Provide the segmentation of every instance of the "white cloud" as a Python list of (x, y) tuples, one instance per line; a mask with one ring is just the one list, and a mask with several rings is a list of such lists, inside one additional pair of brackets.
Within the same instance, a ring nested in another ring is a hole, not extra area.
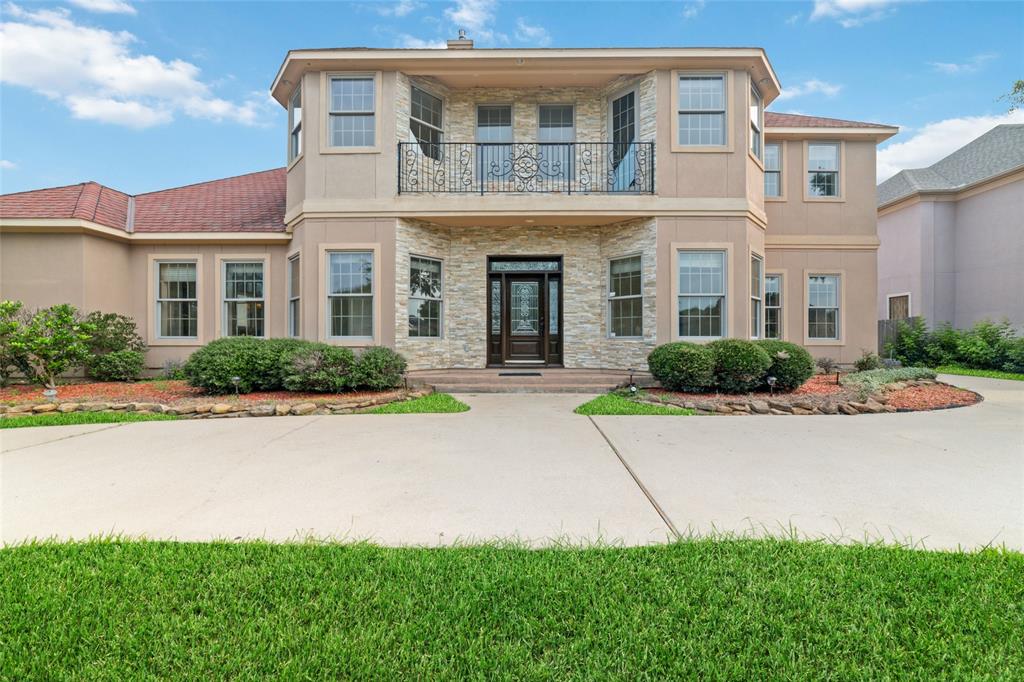
[(545, 47), (551, 44), (551, 37), (548, 31), (543, 27), (528, 24), (524, 18), (518, 17), (516, 24), (515, 38), (521, 42), (530, 43)]
[(430, 48), (432, 49), (447, 48), (447, 42), (443, 40), (424, 40), (408, 34), (399, 34), (399, 46), (407, 48), (422, 49)]
[(495, 35), (490, 25), (494, 22), (497, 2), (496, 0), (456, 0), (455, 5), (445, 9), (445, 16), (455, 25), (455, 29), (463, 28), (467, 30), (470, 38), (477, 37), (486, 40), (492, 39)]
[(981, 69), (986, 63), (996, 58), (997, 55), (990, 53), (982, 53), (974, 56), (964, 63), (927, 62), (935, 70), (950, 75), (958, 75), (974, 73)]
[(947, 119), (925, 125), (904, 141), (896, 141), (879, 150), (877, 156), (877, 181), (882, 182), (901, 170), (927, 167), (965, 145), (997, 125), (1007, 123), (1024, 124), (1024, 109), (1007, 114), (992, 116), (978, 116)]
[(802, 17), (802, 13), (798, 12), (786, 18), (785, 23), (788, 25), (792, 25), (797, 23)]
[(399, 0), (398, 2), (390, 3), (375, 3), (373, 7), (376, 12), (383, 16), (405, 17), (421, 7), (423, 3), (416, 0)]
[(134, 35), (126, 31), (116, 32), (75, 23), (66, 9), (42, 9), (34, 12), (8, 2), (4, 9), (9, 20), (0, 24), (0, 80), (5, 84), (26, 87), (66, 106), (75, 117), (137, 128), (144, 128), (169, 122), (179, 112), (194, 118), (235, 121), (246, 124), (257, 124), (268, 105), (265, 96), (249, 96), (244, 102), (233, 102), (214, 96), (209, 85), (201, 80), (199, 67), (179, 59), (165, 61), (155, 56), (136, 53), (132, 48), (137, 41)]
[(694, 0), (691, 2), (687, 2), (684, 6), (682, 14), (683, 18), (688, 20), (694, 18), (699, 14), (706, 4), (705, 0)]
[(71, 4), (85, 10), (100, 13), (111, 13), (136, 14), (136, 10), (130, 3), (123, 0), (68, 0)]
[(894, 5), (902, 0), (814, 0), (814, 5), (809, 21), (814, 21), (824, 18), (836, 19), (844, 28), (854, 28), (870, 22), (881, 20), (892, 13)]
[(13, 162), (6, 159), (0, 159), (0, 169), (5, 170), (14, 170), (17, 168), (17, 164)]
[(818, 79), (810, 79), (793, 86), (784, 88), (775, 101), (781, 101), (813, 94), (821, 94), (827, 97), (835, 97), (842, 89), (841, 85), (832, 84)]

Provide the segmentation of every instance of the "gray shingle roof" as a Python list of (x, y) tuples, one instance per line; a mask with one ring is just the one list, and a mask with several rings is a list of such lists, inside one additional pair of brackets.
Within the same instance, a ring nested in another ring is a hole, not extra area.
[(877, 189), (878, 206), (882, 206), (922, 191), (955, 191), (1000, 175), (1019, 167), (1024, 167), (1024, 124), (1003, 124), (996, 127), (927, 168), (903, 170), (879, 185)]

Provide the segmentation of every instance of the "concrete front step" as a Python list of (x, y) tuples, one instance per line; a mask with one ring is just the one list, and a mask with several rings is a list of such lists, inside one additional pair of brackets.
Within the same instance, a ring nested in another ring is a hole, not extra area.
[(582, 386), (577, 384), (544, 384), (526, 385), (522, 384), (512, 385), (482, 384), (445, 384), (437, 383), (433, 385), (434, 391), (446, 393), (546, 393), (565, 393), (598, 394), (606, 392), (616, 387), (605, 385)]
[[(558, 368), (516, 368), (429, 370), (409, 372), (410, 384), (432, 386), (435, 391), (465, 393), (603, 393), (629, 382), (630, 372), (620, 370), (582, 370)], [(643, 371), (631, 375), (639, 386), (650, 386), (654, 383), (652, 377)]]

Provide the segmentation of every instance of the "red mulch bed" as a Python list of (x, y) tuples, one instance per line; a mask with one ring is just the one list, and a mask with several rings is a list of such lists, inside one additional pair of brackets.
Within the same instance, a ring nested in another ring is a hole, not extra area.
[(912, 387), (888, 393), (888, 404), (902, 410), (929, 410), (950, 407), (959, 407), (974, 404), (980, 400), (979, 396), (973, 392), (947, 385), (937, 384), (925, 386)]
[[(219, 402), (255, 404), (270, 402), (283, 402), (322, 401), (332, 398), (334, 394), (292, 392), (284, 391), (255, 392), (241, 395), (209, 395), (181, 380), (155, 380), (130, 383), (118, 382), (89, 382), (59, 385), (57, 399), (62, 402), (151, 402), (169, 405), (179, 405)], [(0, 403), (12, 404), (18, 403), (43, 402), (42, 389), (34, 385), (16, 385), (0, 389)], [(351, 399), (375, 396), (390, 392), (371, 392), (338, 393), (338, 398)]]
[[(776, 391), (775, 396), (781, 398), (803, 396), (827, 396), (842, 393), (847, 389), (836, 383), (835, 374), (831, 375), (817, 375), (813, 376), (799, 388), (789, 392)], [(674, 392), (666, 389), (654, 388), (647, 391), (653, 394), (663, 394), (682, 398), (692, 401), (702, 401), (723, 398), (734, 398), (738, 396), (732, 394), (712, 393), (690, 393)], [(756, 391), (749, 394), (741, 394), (759, 398), (766, 398), (771, 397), (770, 391)]]

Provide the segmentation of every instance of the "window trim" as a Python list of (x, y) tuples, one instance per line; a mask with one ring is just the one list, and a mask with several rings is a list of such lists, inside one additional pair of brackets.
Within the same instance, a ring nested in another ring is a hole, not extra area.
[(753, 316), (749, 317), (747, 326), (749, 334), (749, 338), (752, 340), (764, 339), (764, 335), (765, 317), (764, 313), (765, 307), (764, 303), (765, 295), (765, 259), (763, 255), (750, 249), (748, 261), (748, 286), (752, 287), (753, 281), (753, 262), (756, 258), (760, 263), (759, 296), (755, 297), (752, 289), (749, 293), (751, 305), (757, 300), (759, 313), (759, 329), (755, 331), (753, 327)]
[[(286, 325), (286, 335), (290, 338), (303, 338), (302, 329), (302, 311), (301, 307), (303, 283), (302, 281), (304, 264), (301, 249), (286, 254), (285, 269)], [(291, 274), (296, 260), (299, 266), (298, 292), (292, 292), (291, 287), (292, 281)], [(299, 318), (296, 333), (293, 334), (292, 313), (292, 301), (298, 302)]]
[[(381, 269), (383, 265), (381, 257), (381, 243), (322, 243), (318, 245), (318, 274), (317, 337), (320, 341), (334, 345), (361, 347), (381, 344), (381, 314), (383, 293), (382, 289)], [(336, 337), (328, 335), (329, 306), (327, 282), (330, 272), (327, 262), (328, 254), (333, 252), (372, 252), (374, 267), (371, 287), (373, 292), (372, 310), (373, 314), (373, 337)]]
[[(410, 92), (407, 132), (411, 135), (412, 141), (421, 144), (416, 138), (411, 129), (411, 123), (414, 121), (418, 123), (434, 130), (440, 134), (440, 140), (439, 144), (443, 145), (447, 136), (446, 134), (445, 125), (448, 119), (448, 103), (445, 97), (418, 83), (410, 81), (409, 86), (409, 94)], [(440, 101), (441, 105), (441, 126), (437, 127), (430, 123), (413, 116), (412, 99), (413, 90), (418, 90)]]
[[(147, 308), (148, 314), (147, 329), (148, 346), (198, 346), (203, 344), (204, 334), (203, 318), (204, 314), (203, 297), (203, 256), (197, 252), (187, 254), (152, 254), (148, 256)], [(159, 308), (157, 304), (159, 268), (159, 263), (178, 263), (181, 262), (191, 262), (196, 264), (196, 286), (197, 318), (196, 337), (164, 337), (159, 334)]]
[[(732, 327), (729, 320), (734, 302), (733, 298), (735, 287), (731, 286), (729, 280), (733, 270), (733, 254), (734, 244), (730, 242), (672, 242), (670, 246), (672, 257), (672, 267), (671, 280), (673, 305), (671, 309), (671, 341), (687, 341), (697, 343), (704, 343), (729, 337), (729, 331)], [(678, 300), (680, 295), (679, 290), (679, 254), (684, 251), (720, 251), (725, 253), (725, 271), (723, 275), (725, 290), (723, 298), (724, 306), (722, 315), (723, 323), (722, 335), (714, 337), (703, 337), (683, 336), (679, 334)]]
[(766, 143), (764, 126), (764, 98), (751, 78), (750, 81), (750, 90), (748, 96), (748, 121), (749, 119), (749, 110), (753, 105), (754, 100), (753, 95), (757, 95), (759, 105), (757, 129), (760, 134), (760, 153), (752, 149), (754, 139), (753, 130), (755, 125), (752, 121), (747, 125), (748, 149), (748, 153), (763, 172), (764, 168), (764, 148)]
[[(805, 140), (802, 147), (803, 175), (802, 183), (803, 187), (803, 201), (807, 203), (840, 203), (846, 201), (846, 140), (826, 139)], [(833, 144), (838, 147), (839, 159), (839, 169), (838, 196), (820, 197), (811, 196), (809, 192), (809, 144)]]
[[(765, 269), (764, 273), (765, 283), (765, 296), (763, 308), (763, 315), (765, 322), (765, 329), (767, 324), (767, 310), (770, 308), (779, 310), (779, 335), (777, 338), (764, 336), (765, 339), (774, 340), (784, 340), (788, 339), (785, 311), (786, 307), (786, 284), (788, 276), (786, 270), (779, 269), (775, 270), (769, 269)], [(779, 306), (768, 306), (766, 297), (767, 277), (779, 277)]]
[[(840, 346), (845, 345), (845, 335), (846, 327), (844, 317), (846, 293), (846, 275), (845, 270), (839, 269), (832, 270), (806, 269), (803, 272), (803, 337), (805, 346)], [(810, 306), (809, 285), (811, 276), (837, 276), (839, 280), (839, 290), (838, 295), (839, 313), (837, 321), (838, 327), (838, 337), (833, 339), (809, 337), (809, 314)]]
[(272, 319), (270, 281), (271, 283), (270, 258), (265, 254), (243, 254), (218, 254), (215, 258), (215, 263), (217, 270), (217, 281), (215, 289), (217, 308), (215, 323), (216, 337), (221, 338), (226, 337), (224, 326), (226, 322), (226, 301), (225, 297), (226, 273), (226, 263), (241, 262), (246, 263), (259, 262), (263, 263), (263, 278), (264, 332), (263, 336), (255, 336), (251, 338), (271, 338), (270, 327)]
[(895, 293), (886, 295), (886, 319), (893, 320), (890, 316), (891, 312), (891, 307), (890, 299), (905, 296), (907, 297), (907, 304), (908, 314), (907, 319), (913, 318), (913, 297), (910, 291)]
[[(411, 273), (413, 259), (436, 261), (440, 267), (439, 275), (441, 283), (440, 297), (436, 298), (421, 296), (412, 296), (411, 288), (407, 296), (406, 311), (406, 337), (412, 341), (437, 341), (445, 338), (445, 311), (446, 269), (444, 259), (439, 257), (418, 254), (410, 252), (409, 259), (408, 272)], [(440, 302), (439, 323), (438, 335), (434, 336), (408, 335), (408, 302), (413, 300), (427, 300)]]
[[(644, 292), (644, 272), (646, 261), (643, 252), (637, 251), (605, 258), (606, 274), (606, 289), (605, 293), (606, 303), (606, 338), (610, 340), (643, 340), (645, 332), (644, 314), (646, 303), (646, 296)], [(612, 334), (612, 301), (624, 299), (640, 299), (641, 311), (641, 329), (639, 335), (619, 336)], [(636, 295), (623, 296), (617, 295), (611, 296), (612, 264), (616, 261), (633, 258), (640, 258), (640, 293)]]
[(763, 170), (766, 176), (770, 172), (778, 172), (779, 176), (779, 188), (780, 194), (777, 196), (770, 196), (764, 193), (764, 200), (767, 202), (779, 202), (786, 201), (786, 170), (787, 166), (786, 157), (788, 147), (786, 140), (781, 140), (775, 139), (769, 140), (765, 137), (764, 144), (765, 150), (768, 145), (775, 145), (779, 146), (779, 171), (769, 171), (766, 164), (763, 165)]
[[(735, 137), (733, 133), (734, 99), (732, 91), (732, 72), (728, 70), (723, 71), (685, 70), (671, 70), (671, 76), (672, 116), (671, 129), (670, 151), (676, 153), (729, 153), (734, 151)], [(725, 145), (688, 146), (679, 144), (679, 90), (680, 78), (686, 76), (724, 76), (725, 110)]]
[(287, 114), (288, 120), (287, 143), (287, 168), (289, 169), (304, 157), (306, 137), (303, 133), (304, 121), (300, 120), (298, 125), (299, 137), (299, 150), (297, 154), (292, 155), (292, 143), (296, 130), (294, 122), (294, 107), (295, 95), (298, 94), (299, 102), (299, 107), (302, 111), (302, 117), (305, 118), (305, 101), (301, 79), (293, 90), (291, 96), (289, 97)]
[[(321, 118), (319, 148), (321, 154), (352, 154), (381, 153), (383, 98), (382, 87), (382, 71), (363, 72), (355, 71), (334, 71), (330, 72), (321, 72), (320, 84)], [(375, 95), (374, 110), (375, 121), (374, 130), (374, 145), (370, 146), (350, 147), (339, 147), (331, 146), (330, 129), (330, 83), (332, 78), (348, 78), (352, 79), (373, 78)]]

